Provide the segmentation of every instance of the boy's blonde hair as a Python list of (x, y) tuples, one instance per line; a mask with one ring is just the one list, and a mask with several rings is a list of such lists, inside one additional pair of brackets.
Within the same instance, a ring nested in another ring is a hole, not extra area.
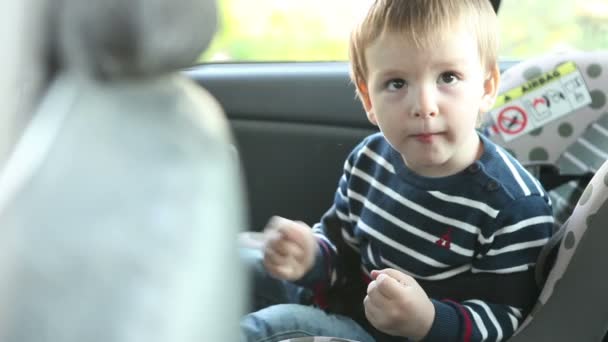
[(365, 17), (352, 31), (349, 46), (350, 68), (351, 79), (358, 88), (367, 83), (368, 70), (365, 57), (366, 48), (383, 33), (387, 32), (404, 34), (404, 39), (409, 39), (418, 47), (428, 47), (444, 33), (463, 24), (476, 34), (480, 59), (487, 70), (497, 64), (498, 35), (498, 28), (496, 15), (489, 0), (375, 0)]

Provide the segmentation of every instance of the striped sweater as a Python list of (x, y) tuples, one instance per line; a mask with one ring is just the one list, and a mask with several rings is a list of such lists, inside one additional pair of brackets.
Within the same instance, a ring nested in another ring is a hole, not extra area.
[(535, 300), (536, 290), (532, 271), (539, 252), (550, 236), (553, 223), (550, 200), (537, 180), (503, 149), (481, 136), (485, 149), (479, 160), (457, 174), (441, 178), (428, 178), (415, 174), (406, 167), (398, 152), (391, 147), (381, 134), (377, 133), (368, 137), (352, 151), (344, 165), (344, 171), (334, 198), (334, 205), (313, 228), (320, 245), (314, 267), (300, 282), (318, 290), (344, 287), (361, 289), (356, 300), (340, 298), (355, 303), (361, 315), (364, 290), (371, 270), (387, 268), (397, 269), (416, 278), (432, 300), (437, 314), (426, 341), (465, 341), (502, 340), (512, 335)]

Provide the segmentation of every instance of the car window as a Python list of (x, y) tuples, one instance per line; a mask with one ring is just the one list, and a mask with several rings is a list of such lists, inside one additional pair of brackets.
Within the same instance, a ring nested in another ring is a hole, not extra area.
[[(347, 41), (350, 29), (358, 17), (363, 14), (372, 0), (310, 0), (306, 1), (286, 0), (219, 0), (221, 22), (218, 33), (209, 50), (199, 58), (201, 62), (218, 61), (339, 61), (347, 59)], [(608, 47), (608, 0), (541, 0), (531, 1), (503, 0), (499, 13), (501, 25), (501, 45), (500, 56), (504, 59), (518, 60), (552, 51), (560, 51), (572, 49), (598, 49)]]
[(541, 0), (531, 1), (503, 0), (499, 12), (499, 16), (501, 28), (501, 57), (512, 59), (521, 59), (553, 51), (584, 50), (608, 49), (608, 0)]
[(309, 0), (305, 1), (287, 0), (218, 0), (220, 11), (220, 25), (217, 35), (210, 48), (202, 57), (202, 61), (328, 61), (347, 60), (347, 41), (350, 30), (358, 14), (362, 14), (371, 0)]

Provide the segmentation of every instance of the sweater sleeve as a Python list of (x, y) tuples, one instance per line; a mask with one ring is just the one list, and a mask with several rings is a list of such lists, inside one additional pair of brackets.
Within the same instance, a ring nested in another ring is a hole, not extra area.
[(542, 248), (551, 236), (553, 224), (551, 209), (545, 198), (535, 195), (518, 199), (499, 214), (492, 229), (485, 230), (479, 237), (475, 258), (472, 265), (471, 286), (471, 293), (488, 293), (488, 287), (492, 293), (481, 298), (474, 298), (457, 301), (447, 299), (432, 299), (436, 312), (435, 320), (424, 341), (498, 341), (506, 339), (513, 335), (534, 303), (538, 290), (534, 281), (534, 267), (538, 256)]
[(295, 283), (314, 289), (327, 289), (337, 285), (343, 285), (347, 280), (347, 275), (353, 273), (353, 267), (357, 269), (356, 273), (360, 275), (360, 258), (358, 250), (359, 241), (354, 232), (354, 222), (351, 218), (348, 197), (348, 189), (352, 166), (355, 162), (363, 145), (363, 142), (351, 152), (343, 167), (343, 173), (339, 181), (338, 187), (335, 193), (333, 205), (322, 217), (319, 223), (313, 226), (313, 231), (318, 242), (318, 248), (313, 268), (301, 279)]

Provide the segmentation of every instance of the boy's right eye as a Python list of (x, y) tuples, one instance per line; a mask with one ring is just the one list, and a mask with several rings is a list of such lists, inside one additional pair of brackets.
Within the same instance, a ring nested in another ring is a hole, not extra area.
[(405, 80), (397, 78), (398, 79), (392, 79), (386, 82), (386, 88), (389, 90), (397, 90), (402, 88), (406, 85)]

